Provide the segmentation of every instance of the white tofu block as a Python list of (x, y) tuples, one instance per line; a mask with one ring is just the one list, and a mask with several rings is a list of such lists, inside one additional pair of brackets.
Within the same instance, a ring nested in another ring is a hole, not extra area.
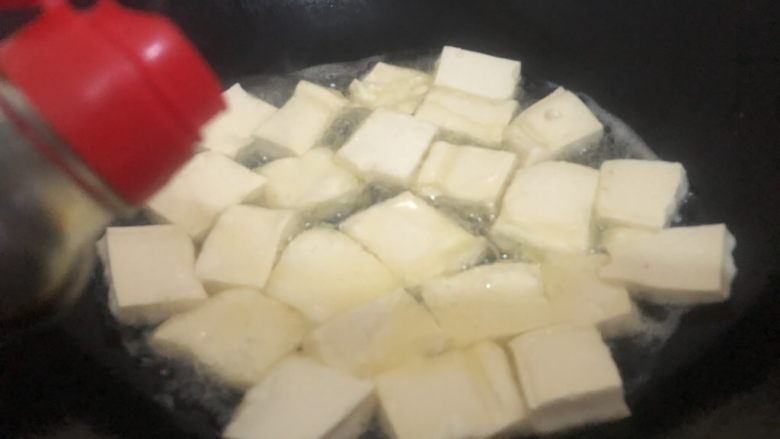
[(655, 230), (667, 227), (676, 213), (681, 201), (687, 195), (688, 185), (685, 170), (681, 164), (669, 162), (644, 160), (610, 160), (604, 162), (601, 167), (595, 210), (598, 219), (604, 226), (617, 226), (640, 227)]
[(431, 439), (489, 437), (501, 433), (517, 432), (523, 428), (527, 412), (511, 373), (508, 359), (502, 349), (493, 343), (484, 343), (466, 351), (454, 351), (430, 359), (410, 361), (398, 368), (378, 376), (376, 380), (381, 407), (383, 428), (388, 435), (400, 439)]
[(331, 150), (323, 148), (314, 148), (299, 157), (284, 158), (270, 162), (258, 171), (268, 179), (265, 188), (265, 203), (270, 207), (302, 211), (307, 218), (314, 220), (327, 219), (351, 211), (363, 191), (362, 184), (353, 174), (336, 164)]
[(486, 341), (474, 345), (464, 351), (469, 367), (483, 389), (482, 395), (489, 421), (485, 424), (484, 435), (494, 435), (498, 433), (502, 436), (513, 434), (521, 434), (526, 433), (530, 426), (528, 422), (528, 409), (516, 380), (507, 352), (498, 343)]
[(566, 162), (547, 162), (519, 170), (505, 193), (500, 213), (490, 233), (500, 248), (510, 251), (514, 246), (523, 245), (542, 252), (568, 253), (585, 253), (591, 248), (593, 231), (591, 221), (591, 215), (598, 182), (598, 171), (584, 166)]
[(524, 164), (528, 165), (555, 158), (598, 143), (603, 136), (603, 126), (583, 102), (574, 94), (560, 87), (552, 93), (521, 112), (505, 130), (505, 143), (512, 149), (519, 153)]
[(423, 283), (421, 287), (422, 297), (443, 330), (457, 346), (465, 346), (477, 341), (513, 336), (530, 329), (554, 323), (551, 306), (545, 294), (539, 266), (535, 264), (517, 263), (497, 263), (473, 268), (451, 276), (436, 278)]
[(359, 307), (336, 316), (312, 331), (305, 341), (305, 348), (327, 364), (350, 372), (359, 376), (370, 376), (397, 366), (410, 357), (420, 356), (441, 351), (445, 347), (446, 339), (428, 311), (403, 290), (398, 290)]
[(127, 324), (145, 324), (156, 323), (174, 314), (194, 307), (206, 300), (207, 294), (195, 275), (195, 251), (191, 239), (178, 227), (171, 225), (157, 226), (109, 227), (106, 231), (105, 237), (98, 242), (98, 250), (104, 266), (109, 286), (109, 307), (118, 321)]
[(211, 120), (202, 129), (202, 146), (206, 149), (220, 153), (231, 158), (235, 158), (239, 150), (253, 141), (252, 132), (277, 111), (276, 107), (246, 92), (237, 82), (222, 94), (224, 100), (226, 104), (226, 109)]
[(264, 375), (269, 366), (295, 350), (301, 343), (307, 327), (304, 317), (288, 306), (264, 296), (257, 290), (244, 288), (222, 291), (199, 307), (172, 317), (159, 326), (151, 335), (150, 342), (155, 349), (163, 353), (196, 362), (224, 383), (239, 388), (247, 388), (257, 383)]
[(211, 227), (218, 215), (228, 207), (244, 202), (253, 201), (261, 197), (266, 182), (266, 178), (253, 172), (239, 164), (216, 152), (204, 152), (196, 155), (156, 194), (150, 199), (147, 205), (153, 213), (165, 220), (181, 227), (192, 237), (197, 240), (202, 239)]
[(370, 108), (385, 108), (402, 113), (409, 114), (413, 113), (430, 87), (432, 79), (430, 75), (417, 70), (397, 66), (381, 62), (378, 62), (364, 78), (353, 80), (349, 87), (350, 99), (358, 105)]
[(602, 237), (602, 244), (611, 258), (610, 263), (600, 270), (601, 277), (626, 283), (634, 297), (662, 304), (693, 304), (726, 301), (730, 295), (731, 283), (737, 271), (731, 254), (737, 243), (724, 224), (671, 228), (653, 232), (638, 229), (622, 228), (609, 229)]
[(605, 339), (631, 335), (640, 330), (641, 316), (625, 287), (620, 283), (605, 281), (598, 276), (598, 270), (608, 262), (609, 258), (601, 253), (590, 255), (569, 255), (546, 260), (542, 266), (542, 270), (546, 292), (558, 322), (592, 325), (596, 325)]
[(294, 238), (282, 253), (266, 285), (265, 293), (282, 301), (296, 308), (313, 321), (322, 322), (340, 313), (351, 309), (397, 290), (401, 285), (400, 280), (395, 277), (386, 266), (347, 235), (339, 231), (325, 228), (315, 228), (306, 231)]
[(421, 169), (417, 179), (416, 190), (420, 195), (438, 199), (446, 203), (475, 207), (490, 213), (494, 212), (498, 202), (516, 165), (517, 157), (512, 153), (470, 146), (455, 145), (442, 141), (437, 141), (433, 145)]
[(353, 215), (341, 224), (341, 229), (362, 244), (383, 262), (408, 285), (415, 285), (429, 278), (453, 272), (474, 264), (485, 254), (487, 244), (484, 238), (472, 235), (418, 197), (407, 191), (397, 196), (374, 205), (363, 211)]
[(435, 126), (408, 115), (381, 109), (373, 112), (347, 141), (337, 153), (337, 157), (369, 181), (377, 181), (396, 186), (409, 187), (413, 184), (413, 180), (437, 130)]
[[(312, 359), (296, 355), (284, 359), (271, 368), (264, 379), (246, 393), (233, 418), (225, 429), (223, 437), (230, 439), (254, 439), (258, 438), (293, 439), (323, 439), (334, 438), (333, 434), (341, 424), (354, 421), (350, 419), (357, 415), (370, 415), (371, 411), (360, 409), (363, 405), (374, 406), (373, 385), (370, 381), (356, 379), (345, 373), (325, 366)], [(363, 419), (364, 426), (369, 419)], [(337, 436), (344, 439), (348, 436)]]
[(468, 137), (483, 145), (496, 147), (501, 144), (504, 131), (510, 122), (518, 107), (518, 103), (513, 100), (496, 101), (475, 96), (452, 90), (441, 88), (434, 88), (427, 95), (415, 113), (416, 117), (434, 124), (442, 128)]
[(502, 58), (449, 46), (445, 46), (442, 51), (435, 74), (434, 85), (448, 87), (468, 93), (492, 99), (512, 99), (515, 94), (515, 90), (520, 81), (521, 65), (519, 61)]
[(261, 289), (265, 284), (278, 255), (287, 243), (288, 239), (302, 227), (299, 217), (295, 212), (287, 210), (273, 210), (264, 208), (238, 205), (230, 208), (222, 214), (204, 243), (196, 263), (196, 272), (200, 279), (212, 290), (243, 286)]
[(378, 376), (376, 380), (377, 390), (382, 412), (382, 425), (388, 436), (398, 439), (441, 439), (479, 437), (477, 433), (483, 430), (484, 408), (480, 406), (480, 389), (470, 373), (463, 352), (456, 351), (424, 361), (420, 360), (408, 363), (399, 368)]
[(540, 329), (520, 335), (510, 343), (510, 349), (514, 357), (521, 388), (530, 412), (530, 422), (533, 430), (539, 433), (550, 433), (588, 424), (615, 420), (629, 416), (630, 412), (623, 398), (622, 380), (608, 348), (595, 327), (589, 326), (560, 325)]
[(293, 156), (301, 155), (316, 145), (338, 113), (344, 108), (348, 101), (336, 91), (305, 81), (300, 81), (297, 86), (292, 97), (274, 114), (256, 129), (253, 135), (262, 141), (257, 145), (258, 151), (270, 157)]

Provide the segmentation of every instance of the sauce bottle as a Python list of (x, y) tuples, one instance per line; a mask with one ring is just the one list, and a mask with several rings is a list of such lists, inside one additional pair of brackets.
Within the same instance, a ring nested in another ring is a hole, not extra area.
[[(89, 9), (74, 9), (67, 0), (46, 0), (35, 2), (16, 0), (13, 6), (34, 3), (39, 12), (32, 21), (0, 43), (0, 336), (61, 309), (80, 294), (93, 269), (95, 237), (115, 218), (133, 211), (170, 178), (191, 156), (201, 126), (224, 107), (217, 79), (197, 52), (171, 22), (161, 17), (121, 7), (112, 0), (100, 0)], [(8, 1), (0, 0), (0, 8), (9, 6)]]

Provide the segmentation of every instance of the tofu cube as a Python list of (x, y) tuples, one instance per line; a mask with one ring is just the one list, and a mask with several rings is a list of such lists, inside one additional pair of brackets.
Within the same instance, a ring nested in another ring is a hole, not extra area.
[(441, 351), (445, 347), (446, 339), (428, 311), (403, 290), (398, 290), (359, 307), (336, 316), (321, 325), (310, 333), (305, 342), (306, 349), (327, 364), (360, 376), (371, 376), (397, 366), (410, 357), (419, 356)]
[(622, 380), (608, 348), (595, 327), (589, 326), (560, 325), (540, 329), (522, 334), (509, 343), (518, 373), (518, 378), (530, 412), (530, 423), (535, 432), (545, 434), (573, 428), (581, 425), (615, 420), (629, 416), (630, 412), (624, 400)]
[(476, 263), (486, 253), (487, 244), (484, 238), (472, 235), (418, 197), (407, 191), (397, 196), (374, 205), (363, 211), (353, 215), (340, 225), (341, 229), (372, 252), (409, 286), (416, 285), (429, 278), (453, 272)]
[(370, 108), (386, 108), (401, 113), (409, 114), (413, 113), (429, 89), (432, 80), (431, 76), (421, 71), (397, 66), (381, 62), (378, 62), (364, 78), (353, 80), (349, 87), (350, 99), (358, 105)]
[(595, 210), (597, 218), (604, 226), (616, 226), (639, 227), (655, 230), (661, 229), (669, 225), (688, 189), (686, 173), (682, 165), (678, 163), (644, 160), (610, 160), (604, 162), (601, 167)]
[(170, 318), (159, 326), (150, 337), (150, 344), (158, 351), (168, 355), (193, 361), (224, 383), (241, 389), (250, 387), (261, 380), (269, 366), (295, 350), (300, 344), (307, 328), (306, 320), (293, 309), (275, 300), (266, 297), (254, 289), (241, 288), (221, 292), (211, 298), (201, 306)]
[(542, 272), (547, 295), (552, 306), (556, 321), (563, 323), (572, 323), (598, 326), (603, 338), (613, 338), (631, 335), (640, 330), (641, 316), (625, 287), (621, 283), (609, 282), (599, 278), (598, 270), (608, 262), (609, 258), (602, 254), (593, 254), (589, 255), (569, 255), (546, 260), (542, 265)]
[(513, 378), (507, 357), (501, 348), (493, 343), (484, 343), (465, 351), (453, 351), (436, 357), (411, 361), (376, 378), (377, 391), (381, 406), (382, 427), (389, 436), (399, 439), (431, 439), (489, 437), (498, 434), (522, 431), (526, 421), (527, 411)]
[(265, 378), (246, 393), (233, 418), (225, 429), (223, 437), (233, 439), (278, 438), (319, 439), (338, 438), (345, 439), (356, 438), (358, 434), (351, 435), (337, 434), (342, 430), (341, 426), (361, 418), (359, 423), (366, 427), (374, 409), (373, 383), (351, 377), (343, 372), (325, 366), (312, 359), (296, 355), (286, 358), (272, 367)]
[(417, 118), (434, 124), (442, 128), (466, 137), (486, 146), (497, 147), (501, 144), (504, 132), (518, 108), (518, 103), (513, 100), (496, 101), (444, 88), (434, 88), (427, 95), (415, 113)]
[(101, 256), (109, 286), (108, 300), (110, 309), (118, 321), (127, 324), (154, 324), (174, 314), (194, 307), (206, 300), (207, 294), (195, 275), (195, 251), (191, 239), (178, 227), (171, 225), (154, 225), (130, 227), (109, 227), (104, 237), (98, 243), (98, 252)]
[(336, 91), (305, 81), (300, 81), (296, 87), (293, 96), (274, 114), (255, 130), (254, 135), (260, 141), (256, 146), (259, 152), (270, 157), (296, 156), (304, 153), (316, 145), (338, 113), (345, 107), (348, 101)]
[(552, 93), (521, 112), (505, 130), (505, 143), (512, 149), (519, 153), (524, 164), (528, 165), (555, 158), (598, 143), (603, 135), (603, 126), (583, 102), (574, 94), (560, 87)]
[(315, 228), (303, 232), (292, 240), (281, 255), (266, 285), (265, 293), (280, 300), (297, 309), (313, 321), (322, 322), (334, 316), (397, 290), (402, 284), (388, 268), (359, 244), (340, 231), (324, 228)]
[(419, 173), (415, 189), (420, 195), (433, 198), (448, 203), (472, 207), (493, 214), (518, 159), (514, 154), (504, 151), (491, 150), (472, 146), (455, 145), (442, 141), (437, 141), (433, 145)]
[(302, 227), (299, 217), (295, 212), (286, 210), (273, 210), (264, 208), (238, 205), (230, 208), (222, 214), (204, 243), (196, 263), (196, 273), (209, 289), (214, 290), (243, 286), (261, 289), (265, 284), (278, 255), (290, 237)]
[(602, 238), (602, 244), (611, 258), (610, 263), (599, 270), (602, 278), (626, 283), (634, 297), (657, 303), (682, 305), (726, 301), (730, 295), (731, 283), (737, 272), (732, 255), (736, 242), (724, 224), (671, 228), (653, 232), (639, 229), (623, 228), (609, 229)]
[(584, 166), (566, 162), (546, 162), (527, 168), (520, 169), (509, 186), (503, 200), (501, 211), (492, 228), (491, 234), (498, 246), (505, 250), (511, 250), (519, 244), (534, 250), (546, 253), (585, 253), (591, 248), (593, 232), (591, 217), (598, 181), (598, 171)]
[(528, 419), (528, 409), (517, 382), (507, 352), (497, 343), (490, 341), (483, 341), (472, 346), (464, 351), (470, 369), (482, 389), (483, 400), (489, 420), (484, 430), (486, 435), (494, 436), (499, 433), (501, 437), (512, 435), (522, 435), (530, 430)]
[(445, 46), (442, 51), (435, 74), (434, 85), (447, 87), (483, 97), (498, 100), (514, 98), (516, 88), (520, 81), (521, 65), (519, 61), (502, 58), (449, 46)]
[(265, 189), (265, 200), (267, 207), (297, 210), (311, 220), (322, 220), (345, 214), (351, 211), (363, 191), (362, 184), (354, 175), (334, 162), (332, 151), (324, 148), (315, 148), (298, 157), (285, 158), (273, 161), (258, 170), (268, 180)]
[(436, 278), (423, 283), (421, 287), (422, 297), (443, 330), (450, 338), (456, 346), (467, 346), (476, 341), (514, 336), (524, 331), (553, 323), (553, 316), (550, 304), (545, 294), (539, 266), (535, 264), (517, 263), (497, 263), (476, 267), (451, 276)]
[(234, 159), (240, 149), (252, 143), (253, 139), (252, 134), (261, 124), (277, 111), (276, 107), (246, 92), (237, 82), (222, 94), (224, 100), (226, 104), (226, 110), (216, 116), (202, 128), (202, 145), (205, 149), (220, 153)]
[(413, 184), (413, 180), (437, 130), (435, 126), (408, 115), (381, 109), (373, 112), (349, 139), (337, 153), (337, 157), (369, 181), (376, 181), (396, 186), (409, 187)]
[(147, 206), (154, 214), (171, 223), (178, 225), (196, 240), (201, 240), (206, 234), (219, 214), (232, 205), (256, 200), (261, 197), (266, 182), (266, 178), (253, 172), (228, 158), (216, 152), (204, 152), (196, 155), (156, 194), (148, 201)]

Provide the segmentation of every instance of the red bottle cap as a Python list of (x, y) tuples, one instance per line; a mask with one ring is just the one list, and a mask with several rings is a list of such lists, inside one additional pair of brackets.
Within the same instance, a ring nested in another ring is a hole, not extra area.
[(118, 195), (130, 204), (139, 205), (164, 183), (192, 155), (194, 143), (199, 139), (199, 128), (224, 107), (219, 83), (203, 59), (171, 22), (161, 17), (124, 8), (109, 0), (100, 0), (89, 10), (74, 10), (66, 0), (43, 0), (41, 14), (28, 25), (0, 43), (0, 73), (23, 93), (54, 132)]

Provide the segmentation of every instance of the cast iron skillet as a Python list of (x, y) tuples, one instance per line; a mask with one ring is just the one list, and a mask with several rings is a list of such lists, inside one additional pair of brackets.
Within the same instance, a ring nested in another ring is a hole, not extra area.
[[(194, 2), (136, 1), (134, 6), (160, 10), (181, 24), (227, 84), (253, 74), (290, 71), (309, 65), (356, 59), (382, 53), (454, 45), (521, 59), (525, 73), (585, 91), (606, 109), (626, 120), (662, 158), (685, 163), (695, 196), (692, 224), (726, 222), (737, 238), (736, 263), (740, 270), (734, 284), (734, 297), (728, 303), (699, 307), (685, 316), (642, 396), (630, 402), (635, 415), (629, 420), (572, 433), (570, 437), (631, 438), (669, 437), (674, 432), (682, 437), (734, 437), (727, 421), (719, 430), (707, 425), (683, 430), (678, 426), (717, 406), (730, 394), (761, 382), (779, 354), (774, 319), (780, 310), (773, 296), (779, 288), (777, 226), (780, 222), (780, 180), (776, 174), (780, 148), (771, 128), (780, 108), (773, 71), (777, 62), (760, 57), (772, 53), (771, 32), (761, 36), (761, 11), (728, 3), (699, 5), (668, 3), (561, 2), (334, 0), (298, 0), (285, 2), (206, 0)], [(181, 404), (170, 410), (171, 401), (159, 400), (168, 378), (151, 372), (121, 344), (119, 330), (108, 324), (104, 305), (105, 287), (98, 274), (70, 316), (51, 332), (52, 336), (86, 355), (96, 374), (111, 372), (94, 386), (97, 390), (116, 385), (132, 404), (146, 404), (136, 420), (132, 413), (107, 412), (123, 419), (117, 433), (133, 437), (213, 437), (215, 421), (226, 414), (204, 412), (195, 404)], [(777, 437), (780, 425), (741, 424), (732, 419), (746, 437)], [(215, 396), (233, 402), (238, 396), (227, 391)], [(192, 389), (193, 399), (207, 390)]]

